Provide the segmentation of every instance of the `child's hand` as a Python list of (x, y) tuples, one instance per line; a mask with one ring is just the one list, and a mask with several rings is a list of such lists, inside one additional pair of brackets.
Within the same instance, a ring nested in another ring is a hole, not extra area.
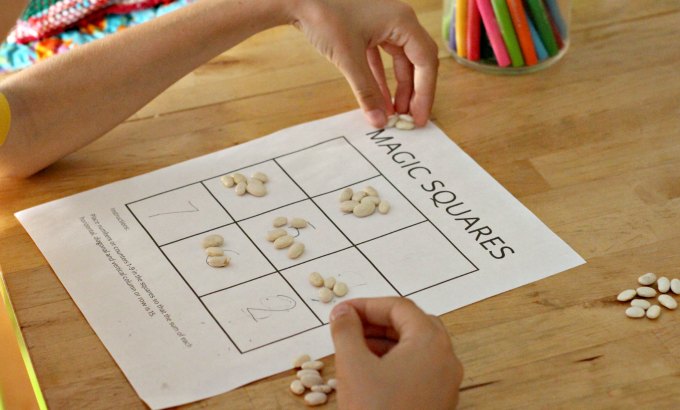
[[(372, 125), (378, 127), (385, 126), (387, 114), (411, 112), (417, 126), (423, 126), (429, 117), (434, 97), (438, 64), (437, 45), (418, 21), (411, 7), (397, 0), (302, 0), (294, 3), (293, 24), (301, 30), (318, 50), (339, 68), (348, 80), (361, 107)], [(397, 87), (393, 106), (378, 47), (382, 48), (393, 57)]]
[(331, 314), (331, 330), (336, 352), (337, 391), (339, 407), (345, 409), (454, 409), (458, 401), (458, 391), (463, 375), (462, 365), (454, 353), (446, 330), (438, 318), (426, 314), (408, 299), (390, 297), (386, 298), (354, 299), (335, 306)]

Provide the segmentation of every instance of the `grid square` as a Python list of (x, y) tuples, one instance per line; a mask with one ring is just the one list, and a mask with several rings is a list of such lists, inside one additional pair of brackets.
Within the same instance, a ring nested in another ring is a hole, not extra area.
[(132, 203), (128, 204), (130, 210), (159, 246), (202, 232), (234, 222), (201, 184), (199, 183), (170, 191)]
[[(317, 207), (311, 200), (306, 200), (246, 220), (239, 223), (246, 233), (274, 265), (279, 270), (352, 246), (343, 235)], [(291, 236), (305, 245), (305, 252), (297, 259), (292, 260), (287, 257), (288, 249), (276, 249), (272, 243), (266, 240), (266, 233), (273, 229), (272, 222), (276, 216), (299, 217), (308, 221), (309, 226), (303, 229), (286, 228)]]
[[(281, 273), (300, 296), (324, 323), (328, 323), (328, 319), (330, 312), (334, 306), (344, 300), (363, 297), (395, 296), (399, 295), (371, 264), (355, 247), (346, 250), (304, 263), (282, 271)], [(317, 271), (325, 278), (332, 276), (348, 285), (349, 293), (341, 298), (336, 297), (329, 303), (323, 303), (318, 300), (318, 289), (310, 284), (308, 280), (309, 273)]]
[[(302, 188), (310, 196), (314, 196), (344, 187), (379, 174), (375, 168), (349, 144), (343, 138), (339, 138), (328, 141), (297, 152), (280, 157), (276, 160), (286, 171)], [(313, 167), (308, 164), (323, 164), (323, 167)]]
[[(432, 286), (477, 270), (475, 266), (442, 234), (429, 222), (425, 222), (363, 244), (358, 246), (391, 284), (400, 292), (403, 297)], [(420, 239), (413, 242), (414, 236)]]
[[(276, 271), (260, 252), (235, 224), (232, 224), (206, 233), (181, 240), (162, 247), (163, 251), (171, 262), (197, 295), (203, 295), (233, 286)], [(227, 267), (217, 268), (209, 266), (206, 261), (207, 257), (201, 245), (202, 238), (207, 234), (218, 234), (225, 238), (225, 243), (223, 247), (225, 254), (231, 258), (231, 262)]]
[(203, 302), (241, 352), (245, 352), (320, 326), (320, 322), (283, 279), (279, 274), (273, 274), (203, 297)]
[(282, 170), (274, 161), (268, 161), (261, 164), (240, 169), (234, 172), (240, 172), (248, 177), (257, 171), (265, 172), (270, 180), (266, 185), (268, 193), (262, 197), (256, 197), (248, 194), (241, 196), (236, 195), (234, 188), (226, 188), (221, 182), (219, 177), (214, 178), (204, 181), (206, 187), (224, 207), (234, 219), (240, 220), (307, 198), (305, 194), (298, 187)]
[(377, 212), (369, 217), (359, 218), (351, 214), (346, 214), (340, 211), (339, 195), (341, 190), (336, 191), (314, 198), (317, 203), (354, 244), (360, 243), (412, 225), (427, 220), (384, 177), (380, 176), (351, 186), (352, 190), (359, 191), (369, 185), (377, 190), (381, 199), (388, 201), (391, 205), (390, 211), (384, 215)]

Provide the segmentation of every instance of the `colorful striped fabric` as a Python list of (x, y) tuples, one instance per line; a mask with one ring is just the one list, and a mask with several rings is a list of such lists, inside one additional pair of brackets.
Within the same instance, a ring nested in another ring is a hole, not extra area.
[(48, 37), (58, 34), (80, 22), (100, 19), (109, 14), (121, 14), (169, 3), (174, 0), (31, 0), (28, 6), (14, 29), (10, 34), (9, 38), (18, 43), (23, 44), (33, 41), (43, 40)]
[[(40, 39), (20, 42), (13, 34), (4, 43), (0, 43), (0, 72), (11, 72), (30, 66), (36, 62), (67, 51), (78, 46), (112, 34), (127, 27), (137, 25), (174, 10), (175, 10), (195, 0), (109, 0), (106, 6), (93, 13), (87, 14), (83, 18), (72, 23), (65, 29), (59, 30), (47, 36), (38, 36), (36, 31), (32, 36)], [(47, 0), (54, 2), (50, 7), (58, 3), (65, 4), (63, 0)], [(35, 13), (37, 8), (29, 6), (30, 12)], [(42, 15), (38, 12), (33, 17)]]

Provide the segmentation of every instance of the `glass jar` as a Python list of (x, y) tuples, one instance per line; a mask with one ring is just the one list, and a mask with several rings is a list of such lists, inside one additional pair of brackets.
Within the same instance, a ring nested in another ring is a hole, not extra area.
[(502, 74), (517, 74), (537, 71), (553, 64), (563, 56), (568, 48), (571, 0), (443, 0), (442, 34), (447, 47), (455, 59), (463, 65), (487, 72)]

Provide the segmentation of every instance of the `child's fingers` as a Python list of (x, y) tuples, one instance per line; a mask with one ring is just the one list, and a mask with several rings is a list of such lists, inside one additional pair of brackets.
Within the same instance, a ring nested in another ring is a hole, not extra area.
[(391, 94), (387, 82), (383, 62), (378, 47), (371, 47), (367, 49), (367, 58), (369, 65), (382, 93), (385, 102), (386, 110), (386, 114), (390, 115), (394, 114), (394, 109), (391, 98)]

